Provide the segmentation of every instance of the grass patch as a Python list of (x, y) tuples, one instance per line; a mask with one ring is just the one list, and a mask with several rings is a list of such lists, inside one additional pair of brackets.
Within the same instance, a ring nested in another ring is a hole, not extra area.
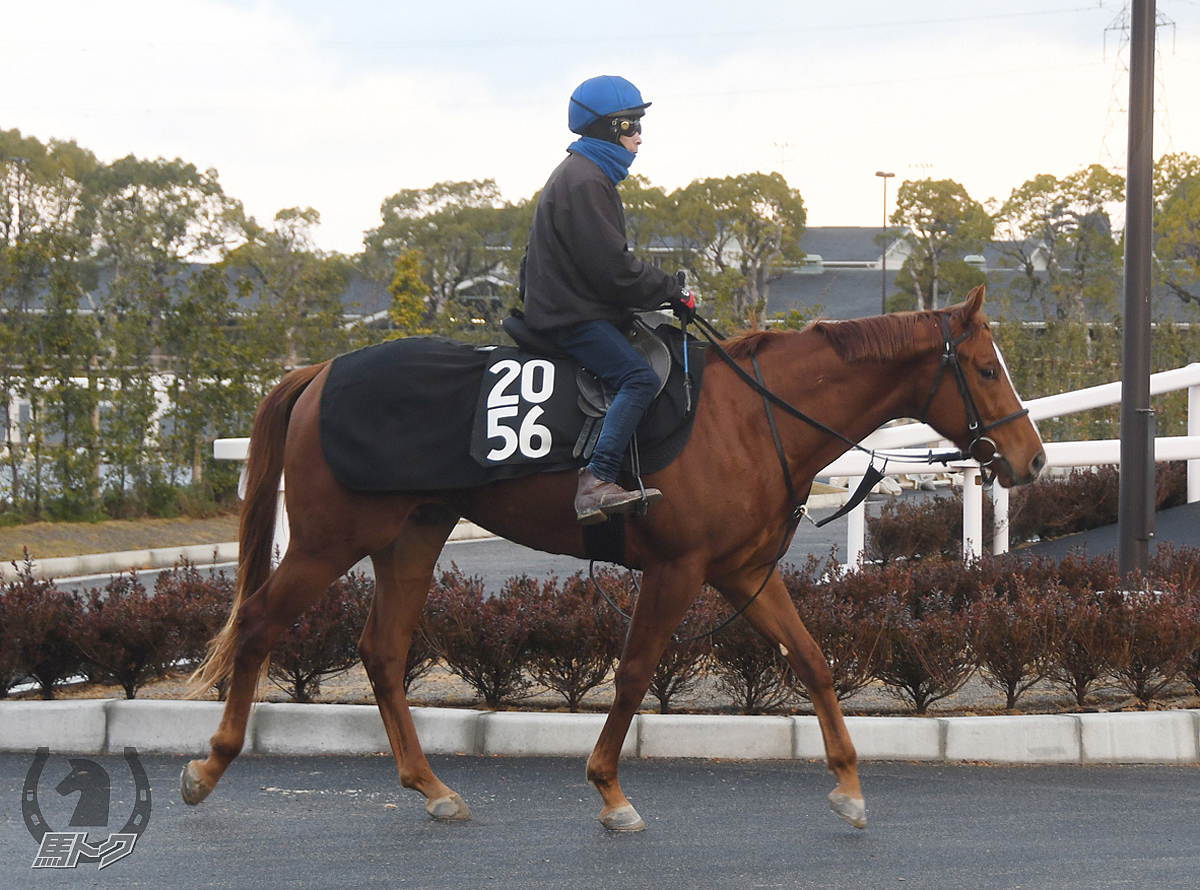
[(230, 513), (208, 518), (143, 519), (61, 523), (41, 522), (0, 528), (0, 558), (3, 562), (20, 561), (26, 548), (34, 559), (41, 559), (154, 548), (222, 543), (237, 540), (237, 514)]

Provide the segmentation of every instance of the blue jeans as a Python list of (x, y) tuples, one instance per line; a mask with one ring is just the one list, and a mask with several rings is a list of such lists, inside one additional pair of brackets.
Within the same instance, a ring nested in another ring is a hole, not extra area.
[(588, 468), (595, 477), (606, 482), (617, 482), (624, 453), (642, 418), (657, 392), (659, 381), (656, 373), (613, 324), (603, 319), (541, 332), (570, 355), (585, 368), (618, 392), (603, 421), (600, 434)]

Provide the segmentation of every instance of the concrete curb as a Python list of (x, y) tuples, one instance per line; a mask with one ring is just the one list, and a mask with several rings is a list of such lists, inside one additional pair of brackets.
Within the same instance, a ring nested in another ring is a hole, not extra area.
[[(199, 566), (237, 561), (238, 542), (225, 543), (128, 551), (34, 560), (32, 564), (33, 577), (39, 579), (53, 579), (95, 575), (119, 574), (133, 570), (170, 568), (183, 560), (187, 560)], [(0, 564), (0, 581), (9, 582), (16, 579), (24, 567), (21, 562)]]
[(448, 540), (452, 542), (456, 541), (460, 541), (497, 538), (494, 534), (467, 520), (460, 519)]
[[(846, 722), (862, 761), (984, 762), (1008, 764), (1200, 763), (1200, 709), (1152, 712), (970, 717), (849, 717)], [(218, 702), (89, 700), (0, 702), (0, 751), (33, 752), (41, 745), (66, 754), (120, 754), (130, 744), (142, 752), (199, 756), (207, 752), (207, 740), (219, 723), (223, 705)], [(816, 717), (684, 715), (642, 714), (636, 714), (622, 752), (627, 758), (778, 759), (816, 760), (825, 756)], [(600, 731), (605, 715), (534, 712), (499, 712), (446, 708), (413, 708), (413, 717), (427, 753), (490, 756), (588, 756)], [(251, 714), (244, 752), (262, 755), (373, 754), (390, 751), (380, 715), (374, 706), (262, 703)]]

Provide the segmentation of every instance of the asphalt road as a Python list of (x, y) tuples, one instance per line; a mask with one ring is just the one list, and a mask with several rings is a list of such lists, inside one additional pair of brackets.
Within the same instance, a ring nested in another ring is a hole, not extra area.
[[(8, 890), (51, 887), (282, 888), (643, 888), (909, 887), (948, 890), (1003, 888), (1194, 888), (1200, 879), (1200, 770), (1184, 767), (1010, 767), (870, 764), (862, 768), (871, 825), (860, 832), (833, 818), (824, 800), (833, 782), (820, 763), (786, 762), (631, 761), (623, 765), (622, 783), (648, 823), (647, 832), (610, 836), (597, 823), (598, 797), (584, 782), (582, 760), (432, 757), (436, 771), (466, 797), (475, 817), (466, 824), (436, 824), (427, 819), (418, 796), (399, 787), (392, 760), (384, 757), (242, 758), (206, 803), (190, 809), (177, 798), (181, 757), (143, 756), (154, 803), (149, 824), (130, 855), (100, 872), (94, 863), (59, 869), (31, 868), (38, 848), (22, 821), (20, 795), (32, 755), (3, 753), (0, 757), (0, 885)], [(76, 797), (59, 798), (54, 786), (71, 768), (64, 757), (52, 756), (37, 789), (50, 828), (64, 831)], [(121, 757), (95, 758), (113, 775), (112, 823), (121, 825), (131, 804), (129, 771)], [(91, 829), (93, 843), (119, 828)]]
[[(553, 576), (564, 578), (588, 568), (588, 561), (534, 550), (504, 540), (491, 538), (447, 543), (438, 564), (441, 571), (456, 567), (467, 575), (482, 577), (486, 590), (496, 591), (511, 577), (524, 574), (541, 580)], [(833, 557), (844, 561), (848, 518), (842, 517), (818, 529), (813, 523), (831, 514), (836, 508), (812, 510), (812, 521), (802, 521), (782, 562), (800, 565), (813, 555), (822, 560)], [(1157, 532), (1151, 551), (1162, 545), (1200, 547), (1200, 502), (1156, 513)], [(1023, 552), (1061, 559), (1076, 549), (1093, 556), (1105, 553), (1116, 553), (1118, 528), (1114, 525), (1026, 547)], [(104, 586), (111, 575), (57, 580), (59, 588), (75, 590)], [(138, 572), (141, 582), (151, 590), (161, 569)], [(884, 500), (873, 495), (867, 506), (873, 514), (878, 512)], [(235, 565), (230, 563), (215, 568), (231, 576), (237, 573)], [(372, 574), (371, 561), (363, 560), (354, 569)], [(903, 496), (912, 499), (927, 497), (925, 492), (905, 492)], [(214, 567), (201, 567), (202, 572)]]

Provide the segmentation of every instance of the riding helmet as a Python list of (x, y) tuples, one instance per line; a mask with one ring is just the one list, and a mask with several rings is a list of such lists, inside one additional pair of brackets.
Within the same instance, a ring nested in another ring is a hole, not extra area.
[(621, 76), (601, 75), (587, 80), (580, 84), (570, 96), (568, 125), (572, 132), (616, 142), (623, 133), (621, 122), (635, 120), (642, 117), (651, 103), (644, 101), (640, 92), (631, 82)]

